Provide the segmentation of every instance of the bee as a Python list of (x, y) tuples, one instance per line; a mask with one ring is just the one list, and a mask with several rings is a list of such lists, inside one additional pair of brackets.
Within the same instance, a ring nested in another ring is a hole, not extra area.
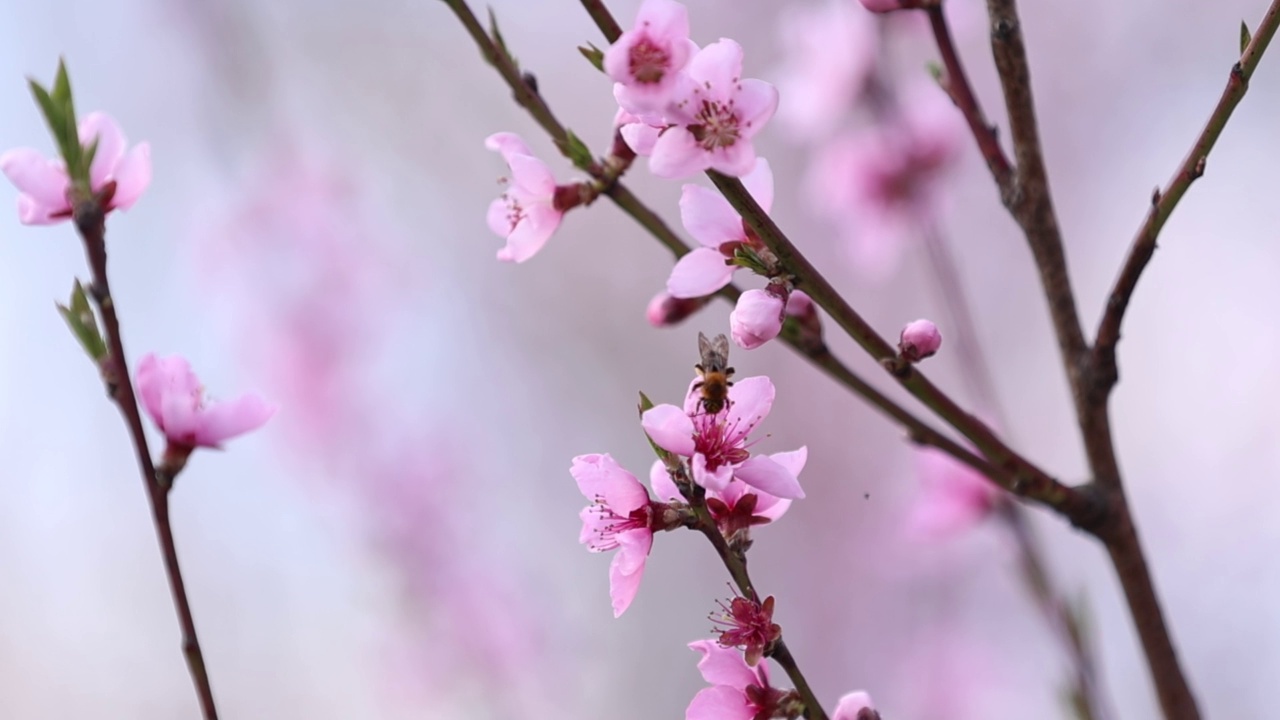
[(727, 365), (729, 347), (727, 338), (723, 333), (710, 340), (700, 331), (698, 340), (701, 362), (695, 366), (700, 378), (692, 388), (701, 395), (700, 403), (706, 413), (714, 415), (722, 410), (728, 402), (729, 387), (733, 385), (731, 378), (735, 370)]

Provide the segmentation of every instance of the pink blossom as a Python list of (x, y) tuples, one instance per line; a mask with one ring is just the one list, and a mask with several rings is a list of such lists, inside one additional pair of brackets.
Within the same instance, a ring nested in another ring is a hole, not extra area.
[[(687, 232), (701, 244), (676, 262), (667, 283), (667, 289), (674, 297), (702, 297), (718, 291), (730, 282), (738, 266), (729, 263), (740, 245), (760, 245), (738, 213), (719, 192), (696, 184), (685, 184), (680, 201), (681, 220)], [(760, 158), (750, 173), (743, 177), (743, 184), (766, 213), (771, 209), (774, 192), (773, 176), (767, 160)]]
[(934, 323), (925, 319), (920, 319), (908, 323), (901, 332), (900, 336), (899, 351), (902, 358), (912, 363), (918, 362), (935, 354), (941, 346), (942, 338), (940, 332)]
[(664, 112), (675, 90), (680, 73), (699, 49), (689, 38), (688, 12), (685, 6), (673, 0), (644, 0), (637, 13), (633, 28), (623, 33), (604, 53), (603, 68), (606, 74), (616, 82), (614, 89), (615, 98), (623, 109), (641, 116)]
[(838, 225), (845, 236), (856, 264), (868, 275), (882, 277), (894, 269), (905, 243), (931, 229), (942, 211), (944, 194), (941, 180), (957, 156), (964, 130), (959, 112), (936, 85), (911, 88), (902, 96), (899, 115), (891, 121), (859, 132), (840, 135), (818, 151), (808, 177), (808, 186), (816, 210)]
[(188, 449), (198, 447), (219, 448), (224, 441), (261, 427), (278, 409), (254, 394), (246, 394), (232, 400), (206, 403), (202, 387), (186, 359), (176, 355), (160, 358), (153, 353), (142, 358), (135, 372), (135, 382), (143, 407), (163, 433), (171, 446)]
[(637, 156), (647, 156), (651, 154), (661, 132), (665, 128), (665, 124), (652, 125), (642, 120), (624, 109), (620, 108), (615, 115), (614, 126), (621, 134), (626, 143)]
[(784, 693), (770, 685), (767, 663), (760, 663), (753, 668), (747, 664), (742, 654), (735, 650), (722, 647), (714, 640), (701, 640), (690, 643), (689, 648), (704, 654), (697, 666), (704, 679), (711, 686), (698, 692), (686, 710), (686, 720), (749, 720), (772, 717)]
[(787, 99), (778, 108), (778, 121), (800, 139), (815, 139), (826, 135), (851, 113), (875, 62), (879, 45), (878, 26), (872, 17), (847, 0), (827, 0), (819, 4), (787, 5), (780, 19), (780, 37), (784, 47), (785, 63), (779, 74), (778, 83), (780, 94)]
[(570, 471), (583, 495), (593, 502), (579, 513), (583, 524), (579, 539), (594, 553), (618, 549), (610, 568), (610, 592), (615, 617), (619, 617), (629, 606), (636, 596), (653, 540), (653, 513), (648, 492), (635, 477), (624, 469), (608, 454), (589, 454), (573, 458)]
[(731, 334), (736, 344), (745, 349), (754, 349), (775, 338), (781, 331), (786, 303), (785, 298), (771, 289), (753, 289), (743, 292), (730, 316)]
[[(151, 182), (150, 147), (145, 141), (126, 151), (127, 141), (117, 123), (106, 113), (94, 112), (84, 117), (78, 128), (79, 141), (87, 147), (97, 138), (98, 144), (89, 172), (90, 190), (99, 194), (109, 183), (115, 183), (115, 188), (104, 210), (127, 210), (135, 203)], [(18, 200), (19, 219), (23, 224), (36, 225), (52, 224), (71, 218), (72, 209), (68, 197), (70, 182), (63, 160), (46, 158), (36, 150), (29, 148), (15, 148), (0, 155), (0, 169), (20, 192)]]
[(486, 219), (492, 231), (507, 239), (507, 245), (496, 253), (499, 260), (520, 263), (532, 258), (544, 245), (558, 227), (563, 216), (563, 210), (556, 208), (556, 182), (548, 166), (534, 156), (522, 139), (514, 133), (500, 132), (488, 137), (485, 141), (486, 148), (499, 152), (511, 170), (511, 183), (501, 197), (491, 202)]
[(797, 499), (805, 497), (795, 473), (798, 468), (789, 458), (785, 464), (769, 456), (750, 454), (747, 436), (769, 414), (776, 390), (767, 376), (754, 376), (736, 382), (729, 392), (729, 402), (719, 413), (707, 414), (700, 403), (701, 397), (691, 382), (683, 408), (668, 404), (657, 405), (642, 414), (642, 426), (653, 441), (667, 451), (689, 458), (693, 481), (709, 491), (728, 494), (733, 479), (778, 498)]
[(1001, 499), (1001, 490), (976, 471), (938, 450), (924, 449), (918, 453), (917, 470), (921, 485), (921, 492), (906, 523), (908, 534), (921, 539), (934, 540), (954, 536), (978, 524), (996, 508)]
[[(789, 509), (792, 500), (777, 497), (747, 484), (734, 477), (723, 490), (707, 489), (708, 508), (724, 536), (728, 537), (743, 529), (776, 521)], [(650, 473), (650, 484), (659, 500), (683, 502), (683, 498), (660, 459), (652, 465)], [(797, 478), (807, 462), (807, 448), (802, 446), (799, 450), (771, 454), (767, 456)]]
[(686, 73), (679, 76), (671, 104), (666, 112), (666, 120), (673, 125), (660, 135), (650, 158), (650, 169), (656, 176), (672, 178), (686, 177), (709, 168), (736, 177), (749, 173), (754, 167), (756, 156), (752, 139), (764, 126), (777, 109), (778, 95), (776, 88), (762, 80), (742, 78), (743, 51), (738, 43), (729, 39), (722, 39), (699, 51), (690, 62)]
[(857, 691), (844, 695), (839, 701), (831, 720), (869, 720), (869, 718), (878, 718), (878, 714), (875, 714), (873, 703), (869, 694), (863, 691)]

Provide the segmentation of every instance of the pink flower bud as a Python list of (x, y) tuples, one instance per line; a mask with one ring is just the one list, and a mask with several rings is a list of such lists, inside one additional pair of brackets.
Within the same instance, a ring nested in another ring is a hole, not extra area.
[(659, 292), (650, 302), (646, 311), (646, 318), (653, 327), (665, 327), (675, 325), (683, 321), (708, 304), (712, 296), (693, 298), (676, 298), (666, 292)]
[(856, 691), (843, 696), (840, 700), (833, 716), (833, 720), (878, 720), (880, 716), (874, 709), (870, 695), (864, 691)]
[(901, 0), (861, 0), (862, 5), (868, 10), (874, 13), (885, 13), (909, 8), (915, 6), (915, 4)]
[(741, 295), (734, 310), (730, 316), (731, 334), (735, 342), (744, 349), (754, 349), (775, 338), (781, 330), (785, 305), (785, 299), (767, 289), (751, 289)]
[(935, 324), (929, 320), (921, 319), (907, 324), (902, 331), (900, 338), (899, 352), (902, 358), (911, 363), (915, 363), (935, 354), (940, 347), (942, 340), (941, 334)]

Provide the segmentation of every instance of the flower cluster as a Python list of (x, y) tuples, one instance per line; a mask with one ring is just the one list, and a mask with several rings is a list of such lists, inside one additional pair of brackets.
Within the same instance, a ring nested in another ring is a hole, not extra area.
[(742, 78), (743, 49), (736, 41), (724, 38), (701, 49), (690, 39), (687, 8), (673, 0), (644, 0), (632, 28), (621, 35), (604, 53), (603, 70), (615, 81), (614, 95), (622, 111), (615, 121), (636, 154), (649, 156), (649, 168), (658, 177), (683, 178), (711, 168), (732, 177), (748, 174), (757, 162), (753, 139), (774, 114), (778, 104), (778, 90), (764, 80)]

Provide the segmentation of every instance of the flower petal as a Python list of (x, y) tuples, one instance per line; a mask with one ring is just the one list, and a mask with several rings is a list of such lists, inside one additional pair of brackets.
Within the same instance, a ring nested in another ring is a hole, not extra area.
[(770, 164), (763, 158), (758, 158), (752, 170), (740, 179), (748, 191), (766, 213), (770, 212), (774, 196), (774, 179)]
[(718, 148), (709, 154), (709, 163), (712, 169), (733, 177), (741, 177), (749, 173), (757, 162), (757, 156), (752, 141), (745, 137), (741, 137), (731, 145)]
[(680, 204), (681, 221), (686, 230), (705, 248), (718, 249), (725, 243), (746, 241), (746, 237), (742, 218), (721, 194), (708, 188), (693, 184), (687, 184), (683, 186)]
[(149, 143), (143, 142), (130, 149), (116, 165), (111, 177), (116, 183), (116, 190), (111, 203), (113, 209), (127, 210), (133, 206), (150, 184), (152, 177), (152, 168)]
[(532, 198), (550, 200), (554, 195), (556, 186), (555, 177), (545, 162), (531, 155), (514, 154), (507, 158), (512, 175), (512, 185), (527, 194)]
[(704, 680), (709, 684), (715, 686), (725, 686), (742, 691), (748, 686), (756, 684), (758, 679), (756, 675), (747, 664), (741, 653), (737, 649), (721, 647), (715, 640), (706, 639), (689, 643), (690, 648), (704, 655), (698, 662), (698, 668)]
[(729, 283), (737, 267), (726, 262), (727, 258), (720, 251), (704, 247), (695, 249), (679, 259), (673, 268), (667, 282), (667, 290), (674, 298), (698, 298), (713, 294)]
[(503, 159), (509, 162), (510, 157), (514, 155), (534, 156), (532, 152), (520, 136), (510, 132), (499, 132), (487, 137), (484, 142), (487, 149), (499, 152)]
[(524, 207), (524, 215), (507, 236), (507, 245), (498, 251), (498, 260), (521, 263), (530, 259), (542, 249), (558, 227), (563, 215), (548, 204), (538, 203)]
[(767, 456), (753, 456), (734, 469), (734, 477), (754, 487), (782, 499), (802, 499), (804, 494), (797, 478), (784, 467)]
[(688, 75), (700, 85), (709, 87), (709, 94), (715, 99), (727, 99), (736, 95), (736, 88), (742, 75), (743, 50), (740, 44), (731, 39), (722, 38), (701, 49), (691, 60), (687, 69)]
[(771, 84), (762, 80), (748, 78), (741, 81), (740, 89), (736, 96), (736, 109), (740, 123), (740, 137), (750, 139), (760, 132), (776, 112), (779, 100), (778, 90)]
[(776, 394), (775, 388), (768, 376), (752, 376), (736, 382), (729, 393), (731, 403), (726, 420), (727, 426), (733, 429), (725, 440), (730, 444), (740, 444), (755, 426), (769, 414)]
[(259, 428), (275, 414), (277, 407), (267, 402), (257, 395), (249, 393), (229, 401), (216, 402), (204, 408), (199, 414), (199, 419), (194, 438), (196, 445), (204, 447), (217, 447), (224, 441)]
[(36, 206), (61, 209), (69, 207), (66, 197), (69, 181), (65, 170), (60, 162), (46, 158), (36, 150), (29, 148), (17, 148), (0, 155), (0, 169), (19, 191), (32, 199)]
[(122, 130), (112, 117), (102, 112), (92, 112), (81, 120), (78, 132), (80, 143), (87, 148), (96, 139), (98, 144), (90, 170), (90, 185), (95, 191), (99, 189), (113, 176), (116, 165), (124, 155), (127, 143)]
[(643, 485), (629, 472), (608, 454), (587, 454), (572, 458), (570, 472), (577, 483), (579, 489), (588, 500), (601, 501), (611, 510), (619, 515), (624, 516), (648, 503), (649, 496)]
[(840, 699), (831, 720), (857, 720), (860, 711), (866, 709), (875, 709), (870, 694), (863, 691), (857, 691), (845, 695)]
[(693, 455), (695, 447), (693, 422), (682, 409), (670, 404), (662, 404), (649, 409), (643, 413), (641, 420), (642, 427), (653, 442), (665, 450), (687, 457)]
[(756, 710), (742, 691), (722, 685), (701, 689), (695, 696), (686, 710), (686, 720), (752, 720), (756, 714)]
[(628, 575), (641, 571), (652, 547), (653, 533), (645, 528), (636, 528), (618, 533), (616, 537), (619, 547), (617, 566), (621, 573)]
[[(624, 553), (620, 552), (614, 557), (610, 567), (610, 594), (615, 618), (620, 617), (630, 605), (638, 592), (644, 569), (643, 560), (630, 572), (623, 572), (623, 564), (630, 564), (630, 559), (624, 559)], [(629, 531), (618, 536), (621, 543), (623, 536), (638, 531)], [(652, 537), (650, 533), (648, 536), (651, 543)]]
[(706, 456), (701, 453), (697, 453), (692, 457), (691, 468), (694, 482), (712, 492), (720, 493), (726, 490), (734, 475), (734, 467), (726, 464), (718, 467), (713, 471), (708, 469)]
[(670, 474), (661, 460), (655, 460), (650, 471), (650, 485), (659, 501), (668, 502), (684, 500)]
[(690, 131), (683, 127), (670, 127), (658, 137), (650, 156), (649, 168), (654, 175), (664, 178), (685, 178), (707, 169), (711, 165), (709, 156), (698, 143)]

